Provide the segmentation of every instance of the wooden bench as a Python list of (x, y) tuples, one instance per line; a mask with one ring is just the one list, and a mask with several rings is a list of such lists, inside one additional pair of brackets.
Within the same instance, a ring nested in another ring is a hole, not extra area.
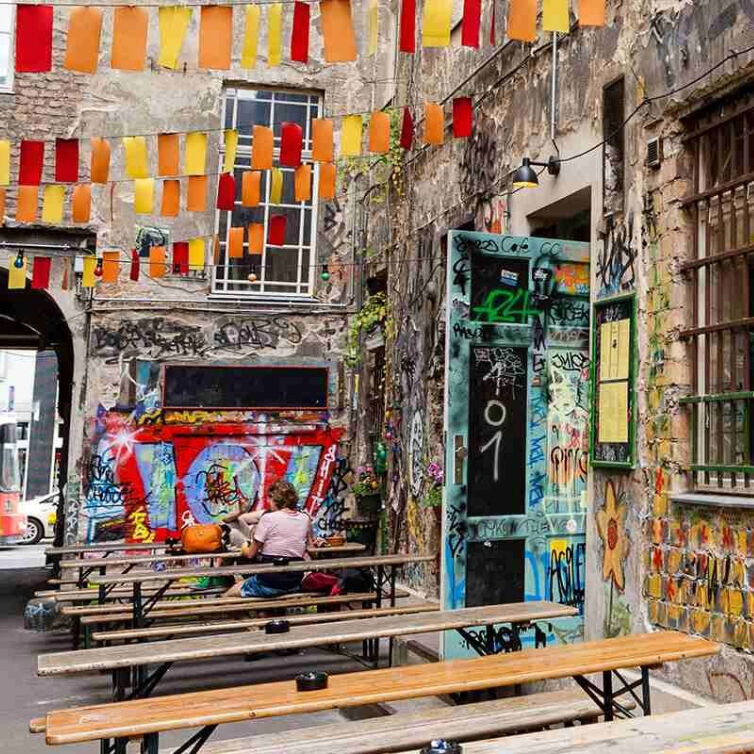
[[(286, 634), (268, 634), (261, 631), (205, 636), (99, 648), (41, 655), (38, 659), (38, 674), (42, 676), (105, 671), (113, 671), (114, 691), (115, 698), (124, 699), (131, 670), (153, 665), (157, 666), (150, 676), (145, 671), (135, 685), (132, 696), (148, 696), (173, 663), (184, 661), (214, 660), (220, 657), (241, 656), (254, 653), (305, 648), (449, 630), (456, 630), (466, 636), (466, 629), (478, 626), (492, 627), (500, 623), (512, 623), (515, 631), (520, 624), (528, 625), (536, 621), (571, 616), (577, 613), (575, 608), (548, 602), (528, 602), (451, 610), (375, 617), (343, 621), (334, 626), (328, 623), (292, 626)], [(485, 649), (488, 654), (497, 651), (492, 631), (490, 645)]]
[[(98, 590), (91, 588), (83, 588), (81, 589), (59, 590), (43, 590), (35, 593), (35, 597), (44, 597), (52, 599), (59, 603), (98, 602)], [(172, 587), (164, 593), (164, 598), (204, 595), (215, 595), (224, 593), (227, 589), (226, 587), (210, 587), (199, 590), (187, 586), (182, 587)], [(132, 590), (121, 588), (110, 592), (106, 596), (106, 600), (131, 600)], [(151, 596), (148, 588), (145, 592), (145, 596)]]
[[(686, 754), (730, 754), (734, 752), (749, 752), (754, 750), (754, 700), (728, 704), (714, 705), (630, 720), (622, 720), (584, 727), (559, 729), (467, 744), (463, 745), (463, 754), (560, 754), (577, 750), (581, 754), (637, 754), (642, 752)], [(443, 736), (443, 726), (438, 726), (432, 737)], [(420, 754), (416, 750), (405, 754)]]
[[(53, 711), (47, 714), (46, 740), (50, 745), (102, 740), (107, 747), (109, 740), (143, 736), (146, 754), (158, 754), (160, 732), (199, 727), (187, 744), (196, 753), (219, 724), (255, 719), (388, 702), (404, 699), (479, 690), (560, 678), (573, 677), (601, 708), (607, 720), (612, 720), (615, 712), (631, 714), (620, 702), (622, 696), (637, 689), (643, 713), (650, 714), (649, 668), (667, 662), (716, 654), (721, 647), (702, 638), (669, 631), (551, 647), (472, 659), (333, 675), (324, 690), (298, 692), (293, 681), (268, 683)], [(626, 683), (619, 671), (631, 667), (641, 668), (641, 678), (635, 685)], [(585, 677), (593, 673), (602, 673), (603, 684), (600, 688)], [(614, 675), (623, 686), (613, 685)]]

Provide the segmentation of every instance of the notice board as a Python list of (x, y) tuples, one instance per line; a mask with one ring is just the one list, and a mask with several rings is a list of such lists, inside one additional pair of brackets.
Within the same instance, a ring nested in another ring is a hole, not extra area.
[(635, 348), (635, 296), (631, 294), (594, 303), (593, 324), (592, 385), (591, 462), (594, 467), (617, 467), (632, 468), (634, 464), (635, 398), (634, 394)]

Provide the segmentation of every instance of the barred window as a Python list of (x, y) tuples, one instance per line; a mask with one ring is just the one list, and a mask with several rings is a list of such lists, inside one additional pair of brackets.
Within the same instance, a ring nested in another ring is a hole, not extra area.
[[(241, 203), (242, 173), (251, 169), (251, 137), (253, 125), (272, 127), (274, 135), (274, 160), (277, 167), (282, 122), (294, 122), (301, 126), (303, 133), (302, 161), (310, 160), (312, 143), (311, 121), (319, 115), (320, 95), (306, 92), (228, 87), (225, 91), (224, 128), (237, 129), (239, 138), (234, 168), (236, 187), (236, 202), (233, 212), (221, 211), (217, 213), (216, 226), (220, 242), (220, 257), (213, 276), (213, 293), (219, 294), (300, 297), (311, 296), (314, 281), (318, 165), (313, 165), (312, 201), (294, 202), (294, 169), (283, 167), (283, 191), (280, 205), (270, 205), (269, 171), (262, 171), (260, 204), (255, 207), (244, 207)], [(229, 259), (226, 252), (229, 227), (244, 227), (244, 259)], [(284, 246), (267, 245), (268, 226), (271, 215), (285, 215), (286, 225)], [(248, 254), (248, 226), (252, 223), (263, 223), (265, 243), (261, 256)], [(258, 278), (253, 282), (248, 279), (251, 272)]]
[(13, 31), (15, 11), (15, 7), (10, 4), (5, 5), (0, 5), (0, 91), (11, 91), (13, 82)]
[(754, 93), (718, 105), (695, 119), (685, 140), (693, 165), (693, 194), (681, 202), (691, 215), (695, 258), (683, 265), (689, 276), (694, 325), (680, 334), (691, 344), (693, 395), (682, 400), (688, 407), (691, 419), (692, 469), (695, 488), (750, 492), (754, 475), (752, 409), (752, 337), (754, 324), (752, 295), (754, 283)]

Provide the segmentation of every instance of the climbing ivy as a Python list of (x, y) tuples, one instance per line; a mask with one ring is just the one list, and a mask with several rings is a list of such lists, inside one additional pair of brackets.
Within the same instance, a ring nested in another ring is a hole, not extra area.
[(371, 296), (366, 300), (361, 308), (350, 320), (346, 350), (344, 359), (349, 366), (357, 366), (361, 361), (361, 337), (362, 333), (368, 334), (380, 326), (386, 334), (390, 328), (391, 320), (387, 299), (385, 292), (380, 292)]

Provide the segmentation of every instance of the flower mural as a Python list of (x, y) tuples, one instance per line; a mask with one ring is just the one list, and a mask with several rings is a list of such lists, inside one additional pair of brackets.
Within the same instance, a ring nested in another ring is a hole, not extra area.
[(623, 565), (628, 549), (628, 542), (625, 529), (625, 521), (628, 508), (624, 502), (619, 503), (613, 481), (607, 480), (605, 491), (605, 506), (596, 513), (597, 529), (604, 546), (603, 563), (603, 580), (611, 579), (617, 589), (623, 591), (625, 584), (625, 578)]

